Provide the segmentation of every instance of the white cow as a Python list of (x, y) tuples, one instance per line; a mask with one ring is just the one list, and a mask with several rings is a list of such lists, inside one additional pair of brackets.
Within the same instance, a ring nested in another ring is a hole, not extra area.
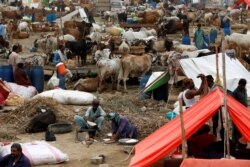
[(75, 37), (70, 34), (66, 34), (66, 35), (61, 36), (60, 35), (59, 40), (70, 41), (76, 41)]
[(120, 61), (122, 61), (118, 58), (116, 58), (110, 59), (109, 57), (110, 53), (111, 52), (106, 49), (102, 49), (104, 50), (100, 50), (96, 51), (95, 56), (95, 60), (97, 61), (96, 65), (97, 65), (99, 81), (99, 90), (102, 91), (103, 89), (103, 82), (107, 77), (111, 77), (112, 83), (112, 89), (115, 89), (115, 84), (117, 81), (117, 77), (118, 79), (119, 72), (121, 65)]
[(126, 39), (129, 42), (131, 42), (135, 40), (141, 40), (148, 39), (148, 37), (152, 36), (156, 36), (156, 31), (154, 29), (148, 30), (145, 28), (141, 28), (139, 32), (134, 32), (132, 28), (129, 29), (129, 30), (123, 33), (122, 38)]
[(18, 29), (20, 32), (25, 31), (23, 32), (29, 33), (31, 29), (29, 23), (25, 21), (21, 22), (18, 24)]

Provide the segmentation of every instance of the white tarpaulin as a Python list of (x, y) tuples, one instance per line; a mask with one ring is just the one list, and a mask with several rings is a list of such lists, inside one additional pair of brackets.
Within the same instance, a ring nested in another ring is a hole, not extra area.
[[(216, 74), (216, 54), (197, 58), (182, 59), (179, 61), (184, 73), (188, 77), (193, 79), (196, 89), (200, 86), (201, 81), (197, 76), (198, 74), (211, 75), (215, 78)], [(227, 89), (231, 91), (232, 91), (237, 87), (239, 79), (243, 78), (247, 80), (247, 89), (248, 97), (250, 97), (250, 74), (245, 68), (238, 60), (239, 59), (232, 59), (227, 56), (225, 56), (226, 68), (226, 73)], [(219, 76), (222, 83), (223, 83), (222, 58), (222, 53), (219, 53)]]
[[(56, 22), (60, 23), (62, 19), (62, 25), (63, 27), (63, 23), (66, 21), (69, 21), (73, 19), (73, 17), (75, 17), (79, 12), (80, 14), (81, 19), (87, 23), (89, 23), (89, 20), (87, 15), (84, 9), (82, 8), (78, 9), (76, 9), (76, 10), (64, 16), (60, 19), (59, 17), (56, 21)], [(60, 27), (60, 24), (59, 25)]]
[(79, 9), (81, 19), (87, 23), (89, 23), (89, 20), (87, 15), (84, 9), (82, 8)]

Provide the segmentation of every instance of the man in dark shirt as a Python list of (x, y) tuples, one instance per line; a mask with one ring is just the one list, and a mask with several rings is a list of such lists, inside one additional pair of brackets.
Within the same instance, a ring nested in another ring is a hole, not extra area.
[(26, 73), (24, 70), (24, 64), (20, 62), (20, 63), (17, 64), (17, 68), (15, 70), (14, 75), (14, 79), (16, 83), (16, 84), (20, 85), (27, 86), (31, 85), (31, 82)]
[(240, 79), (238, 83), (238, 87), (234, 90), (232, 96), (239, 102), (243, 105), (247, 107), (248, 107), (247, 96), (247, 92), (246, 87), (247, 81), (244, 79)]
[(11, 154), (9, 154), (1, 158), (0, 159), (0, 167), (31, 167), (31, 164), (29, 160), (22, 152), (22, 148), (20, 144), (16, 143), (14, 143), (13, 145), (12, 143), (11, 150)]
[[(246, 86), (247, 82), (245, 79), (240, 79), (238, 83), (238, 84), (237, 88), (233, 91), (232, 96), (239, 102), (243, 105), (247, 107), (248, 107), (247, 94)], [(233, 141), (236, 143), (238, 143), (238, 141), (241, 136), (240, 132), (239, 131), (235, 125), (233, 123)]]
[(110, 112), (107, 117), (111, 121), (112, 135), (111, 140), (104, 143), (109, 144), (110, 144), (115, 142), (120, 139), (125, 138), (130, 138), (137, 139), (138, 135), (136, 126), (135, 126), (129, 122), (127, 118), (118, 114), (114, 112)]

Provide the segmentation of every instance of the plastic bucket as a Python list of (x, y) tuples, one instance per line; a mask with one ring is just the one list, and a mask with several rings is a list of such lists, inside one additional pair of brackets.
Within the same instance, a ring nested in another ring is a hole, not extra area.
[(41, 66), (33, 66), (31, 69), (30, 74), (30, 78), (32, 85), (36, 88), (39, 93), (43, 91), (44, 87), (44, 74), (43, 67)]
[(0, 78), (1, 78), (6, 81), (9, 82), (14, 82), (13, 70), (11, 65), (2, 65), (4, 66), (0, 66)]
[(150, 75), (145, 75), (141, 77), (140, 82), (139, 88), (142, 89), (145, 87), (150, 77)]
[(68, 72), (64, 64), (63, 63), (59, 63), (56, 65), (57, 71), (58, 73), (63, 76)]

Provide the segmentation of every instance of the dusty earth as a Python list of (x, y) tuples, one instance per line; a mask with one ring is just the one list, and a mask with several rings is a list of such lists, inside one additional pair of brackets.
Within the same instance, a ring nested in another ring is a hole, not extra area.
[[(56, 167), (76, 167), (83, 166), (89, 167), (99, 166), (91, 163), (90, 158), (101, 154), (105, 155), (106, 159), (105, 163), (115, 167), (117, 166), (122, 167), (128, 166), (130, 161), (131, 155), (128, 159), (128, 155), (123, 150), (123, 146), (117, 143), (109, 145), (103, 143), (102, 138), (106, 138), (104, 135), (111, 131), (107, 120), (105, 123), (103, 132), (89, 148), (86, 145), (79, 142), (75, 142), (75, 126), (73, 120), (73, 116), (77, 114), (81, 115), (84, 114), (88, 106), (64, 106), (59, 104), (55, 104), (59, 106), (54, 108), (61, 114), (59, 117), (59, 121), (66, 121), (73, 124), (73, 130), (71, 133), (61, 134), (56, 134), (56, 141), (50, 143), (60, 149), (69, 156), (69, 161), (65, 163), (54, 165)], [(156, 101), (152, 99), (143, 101), (138, 99), (139, 87), (138, 89), (138, 84), (128, 85), (128, 91), (126, 94), (108, 89), (98, 96), (101, 100), (101, 105), (106, 112), (115, 111), (128, 117), (130, 121), (138, 125), (138, 128), (140, 132), (140, 141), (142, 139), (167, 122), (165, 118), (165, 113), (169, 111), (170, 105), (167, 108), (166, 103), (160, 101)], [(0, 141), (3, 142), (9, 141), (18, 142), (30, 142), (36, 140), (45, 140), (45, 133), (25, 134), (23, 131), (24, 127), (32, 117), (28, 114), (41, 105), (42, 105), (43, 101), (40, 102), (28, 104), (30, 102), (26, 102), (23, 107), (21, 106), (7, 112), (0, 112)], [(32, 33), (28, 39), (10, 41), (11, 43), (20, 42), (23, 47), (23, 51), (20, 55), (24, 55), (29, 52), (29, 48), (33, 47), (33, 41), (40, 37), (41, 33)], [(68, 88), (71, 89), (74, 82), (69, 82)], [(80, 113), (76, 113), (76, 109), (80, 109)], [(84, 134), (80, 134), (80, 138), (82, 139)], [(175, 96), (171, 96), (171, 99), (175, 99)], [(50, 166), (52, 165), (44, 165), (41, 167)]]

